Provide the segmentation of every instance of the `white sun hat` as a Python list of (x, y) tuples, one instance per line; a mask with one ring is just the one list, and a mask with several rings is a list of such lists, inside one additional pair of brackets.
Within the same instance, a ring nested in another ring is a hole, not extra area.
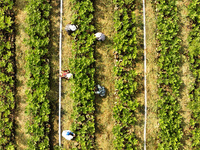
[(73, 31), (74, 31), (78, 28), (74, 25), (70, 25), (69, 28)]
[(102, 34), (101, 32), (98, 32), (94, 35), (98, 38), (100, 38)]

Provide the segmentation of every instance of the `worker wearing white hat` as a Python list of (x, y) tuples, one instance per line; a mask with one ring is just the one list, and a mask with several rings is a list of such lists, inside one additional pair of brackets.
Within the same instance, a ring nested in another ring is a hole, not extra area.
[(99, 41), (104, 41), (105, 39), (105, 35), (103, 33), (99, 32), (98, 31), (95, 35), (96, 39)]
[(77, 30), (78, 26), (77, 25), (69, 24), (67, 26), (66, 24), (65, 30), (67, 31), (68, 35), (70, 35), (75, 31)]
[(75, 134), (69, 130), (64, 130), (62, 133), (62, 135), (65, 139), (70, 140), (72, 140), (75, 136)]

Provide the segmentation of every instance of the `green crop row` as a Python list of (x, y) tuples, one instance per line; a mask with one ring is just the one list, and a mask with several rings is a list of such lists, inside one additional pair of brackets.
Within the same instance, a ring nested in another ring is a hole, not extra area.
[(191, 101), (189, 105), (189, 106), (192, 111), (192, 119), (190, 120), (191, 124), (191, 128), (192, 138), (191, 137), (193, 149), (200, 149), (200, 43), (200, 0), (192, 0), (188, 8), (189, 11), (189, 15), (188, 15), (190, 19), (192, 28), (190, 32), (190, 34), (188, 38), (189, 44), (189, 54), (190, 68), (192, 72), (195, 79), (195, 82), (193, 82), (192, 87), (190, 90), (190, 97)]
[(135, 112), (139, 104), (135, 97), (137, 90), (137, 84), (138, 84), (136, 80), (137, 74), (135, 70), (136, 64), (137, 51), (136, 26), (136, 19), (134, 11), (135, 9), (135, 1), (133, 0), (126, 1), (122, 0), (114, 0), (115, 7), (117, 8), (114, 14), (114, 20), (115, 24), (114, 26), (116, 34), (115, 33), (114, 42), (116, 64), (114, 68), (114, 72), (118, 79), (115, 82), (115, 87), (117, 91), (117, 98), (113, 109), (113, 113), (115, 121), (115, 125), (113, 129), (114, 139), (114, 145), (115, 149), (120, 150), (125, 149), (130, 150), (137, 149), (138, 141), (135, 135), (134, 131), (134, 127), (136, 120)]
[(37, 149), (44, 150), (49, 149), (49, 133), (50, 129), (49, 120), (49, 115), (51, 111), (49, 101), (47, 97), (47, 93), (49, 92), (49, 77), (50, 69), (48, 61), (48, 55), (50, 27), (50, 23), (49, 18), (51, 7), (49, 1), (45, 0), (28, 0), (27, 8), (26, 6), (27, 16), (26, 21), (28, 25), (26, 29), (28, 36), (25, 40), (26, 43), (29, 48), (28, 48), (26, 56), (26, 75), (28, 79), (27, 84), (28, 89), (26, 92), (27, 96), (26, 103), (27, 101), (26, 114), (30, 117), (26, 124), (27, 128), (27, 132), (30, 136), (30, 139), (28, 141), (28, 149), (33, 150), (39, 150)]
[(171, 149), (175, 150), (180, 148), (181, 144), (181, 141), (183, 134), (181, 123), (182, 123), (182, 117), (179, 112), (180, 110), (180, 105), (178, 100), (180, 96), (180, 91), (179, 93), (180, 87), (182, 82), (179, 75), (180, 66), (180, 44), (181, 40), (178, 38), (179, 28), (178, 24), (179, 20), (177, 12), (177, 0), (172, 1), (158, 0), (156, 4), (157, 10), (156, 14), (157, 18), (156, 25), (157, 23), (157, 36), (158, 46), (157, 50), (159, 55), (158, 60), (159, 72), (158, 76), (159, 94), (160, 98), (158, 102), (158, 112), (160, 128), (159, 134), (160, 142), (157, 149)]
[(72, 18), (72, 23), (78, 25), (78, 29), (76, 31), (73, 35), (74, 38), (73, 43), (72, 59), (70, 61), (70, 69), (75, 75), (71, 81), (72, 83), (72, 92), (71, 96), (74, 101), (73, 106), (73, 112), (72, 116), (73, 118), (72, 131), (76, 133), (76, 137), (75, 139), (78, 143), (74, 149), (78, 149), (87, 150), (94, 149), (94, 142), (95, 124), (94, 119), (95, 121), (94, 114), (95, 109), (94, 106), (94, 101), (95, 97), (94, 92), (95, 83), (94, 78), (95, 71), (94, 64), (95, 60), (94, 59), (94, 40), (95, 42), (94, 32), (95, 28), (92, 24), (94, 8), (91, 0), (71, 0), (73, 13)]
[(15, 51), (14, 46), (14, 33), (13, 28), (14, 20), (13, 9), (14, 1), (12, 0), (9, 0), (5, 1), (0, 1), (0, 149), (2, 150), (6, 149), (13, 150), (15, 149), (14, 138), (14, 127), (13, 123), (14, 119), (13, 114), (15, 106), (15, 99), (14, 95), (15, 91), (15, 85), (14, 56)]

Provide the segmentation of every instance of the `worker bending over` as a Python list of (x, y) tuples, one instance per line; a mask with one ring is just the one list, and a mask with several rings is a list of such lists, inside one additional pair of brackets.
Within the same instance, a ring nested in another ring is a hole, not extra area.
[(103, 33), (99, 32), (98, 31), (95, 35), (96, 39), (99, 41), (104, 41), (105, 39), (105, 35)]
[(60, 77), (63, 78), (67, 79), (68, 80), (72, 78), (73, 78), (73, 74), (69, 72), (71, 71), (68, 70), (64, 70), (66, 71), (61, 71)]
[(69, 130), (64, 130), (62, 133), (62, 135), (65, 139), (70, 140), (72, 140), (75, 136), (75, 134)]
[(73, 24), (67, 24), (65, 28), (66, 32), (67, 30), (68, 35), (70, 35), (77, 30), (78, 26)]
[(105, 96), (106, 92), (104, 87), (99, 85), (99, 84), (95, 86), (95, 91), (94, 89), (95, 93), (96, 94), (101, 96), (101, 97)]

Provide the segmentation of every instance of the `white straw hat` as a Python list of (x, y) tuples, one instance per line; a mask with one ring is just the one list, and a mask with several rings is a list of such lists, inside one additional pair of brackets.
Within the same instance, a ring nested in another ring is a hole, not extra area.
[(98, 32), (94, 35), (98, 38), (100, 38), (102, 33), (100, 32)]
[(78, 28), (74, 25), (70, 25), (69, 28), (73, 31), (74, 31)]

